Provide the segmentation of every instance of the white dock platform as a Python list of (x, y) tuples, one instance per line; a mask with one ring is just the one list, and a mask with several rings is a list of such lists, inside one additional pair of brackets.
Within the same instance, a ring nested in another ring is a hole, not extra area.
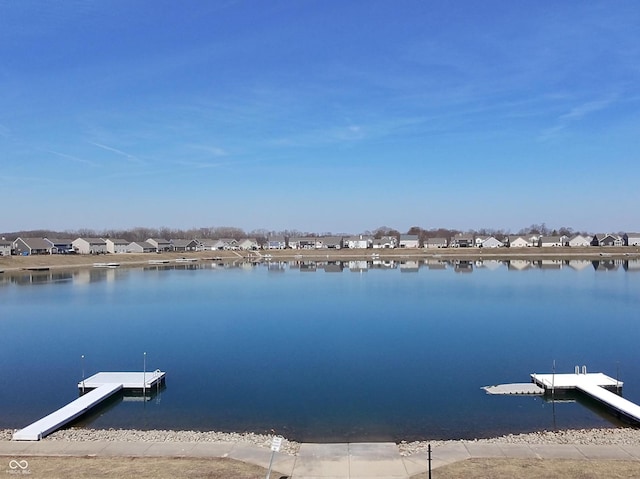
[(100, 372), (78, 383), (79, 390), (86, 393), (65, 406), (13, 434), (12, 439), (23, 441), (37, 441), (87, 412), (89, 410), (121, 390), (150, 390), (154, 387), (159, 386), (163, 383), (166, 373), (159, 370), (147, 372)]
[(99, 403), (122, 389), (122, 384), (105, 384), (100, 387), (93, 390), (54, 412), (24, 428), (14, 433), (12, 437), (13, 440), (32, 441), (37, 441), (85, 413), (90, 409)]
[(588, 373), (565, 374), (531, 374), (532, 381), (537, 385), (542, 387), (547, 391), (554, 390), (578, 390), (622, 415), (636, 422), (640, 422), (640, 406), (612, 392), (611, 389), (620, 389), (624, 383), (601, 373)]
[(136, 390), (149, 389), (156, 386), (164, 380), (166, 373), (159, 370), (143, 372), (100, 372), (78, 383), (78, 389), (94, 389), (106, 384), (112, 384), (116, 383), (121, 384), (123, 389), (134, 389)]

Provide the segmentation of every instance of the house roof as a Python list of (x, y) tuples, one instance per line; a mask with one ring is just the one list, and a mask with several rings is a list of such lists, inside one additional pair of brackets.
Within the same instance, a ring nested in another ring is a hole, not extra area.
[(400, 237), (400, 241), (417, 241), (419, 240), (419, 236), (418, 235), (408, 234), (401, 234)]
[(110, 238), (105, 241), (109, 241), (111, 242), (115, 245), (126, 245), (130, 244), (130, 242), (124, 239), (114, 239)]
[(17, 238), (20, 240), (28, 247), (33, 250), (48, 250), (52, 248), (52, 246), (49, 242), (42, 238)]
[(566, 238), (562, 236), (541, 236), (540, 239), (541, 242), (562, 242), (563, 238)]
[(446, 238), (438, 237), (434, 237), (436, 238), (428, 238), (424, 241), (428, 244), (445, 244), (448, 242)]
[(44, 239), (48, 241), (55, 245), (63, 244), (68, 245), (69, 245), (74, 241), (71, 239), (67, 238), (63, 239), (57, 238), (46, 238)]
[(131, 242), (130, 245), (137, 245), (143, 248), (144, 249), (153, 249), (157, 248), (152, 244), (147, 242), (148, 241), (143, 241), (141, 242)]
[(101, 238), (77, 238), (76, 240), (80, 239), (85, 241), (92, 245), (96, 244), (99, 245), (106, 245), (106, 240), (105, 240)]
[(181, 239), (175, 239), (171, 241), (174, 246), (183, 247), (185, 247), (191, 244), (195, 244), (199, 243), (195, 240)]

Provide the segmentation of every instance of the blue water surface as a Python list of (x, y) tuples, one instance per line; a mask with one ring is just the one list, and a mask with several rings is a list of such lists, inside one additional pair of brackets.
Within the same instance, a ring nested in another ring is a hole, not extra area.
[(356, 265), (328, 268), (309, 264), (199, 265), (197, 269), (151, 268), (77, 271), (66, 273), (36, 273), (0, 278), (0, 428), (20, 428), (77, 397), (77, 381), (99, 371), (142, 370), (145, 351), (147, 368), (167, 371), (167, 387), (147, 402), (122, 397), (84, 418), (79, 424), (94, 427), (276, 432), (300, 441), (342, 441), (469, 438), (556, 428), (612, 426), (618, 423), (609, 413), (584, 401), (549, 402), (539, 397), (503, 397), (486, 395), (481, 386), (512, 382), (528, 382), (530, 372), (551, 372), (554, 360), (557, 372), (572, 372), (576, 364), (625, 380), (624, 396), (640, 404), (640, 365), (638, 358), (640, 295), (640, 274), (618, 264), (608, 268), (587, 264), (575, 269), (564, 263), (519, 270), (508, 263), (481, 262), (460, 267), (442, 263), (441, 268)]

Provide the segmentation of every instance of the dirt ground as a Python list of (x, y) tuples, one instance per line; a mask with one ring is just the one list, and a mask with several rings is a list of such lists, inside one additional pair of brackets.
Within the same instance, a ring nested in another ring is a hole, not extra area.
[[(603, 461), (579, 460), (564, 460), (556, 459), (552, 460), (528, 459), (470, 459), (432, 470), (432, 479), (508, 479), (515, 478), (538, 479), (625, 479), (640, 478), (640, 462), (611, 460)], [(426, 473), (412, 477), (412, 479), (423, 479), (428, 477)]]
[[(30, 457), (28, 458), (3, 458), (5, 477), (27, 477), (35, 479), (60, 479), (111, 478), (134, 477), (138, 479), (170, 479), (179, 478), (192, 479), (196, 478), (219, 479), (256, 479), (265, 478), (267, 471), (263, 468), (229, 459), (159, 458), (101, 457)], [(610, 460), (606, 461), (571, 460), (505, 459), (470, 459), (432, 470), (432, 479), (509, 479), (516, 478), (539, 479), (552, 479), (556, 478), (569, 479), (628, 479), (640, 477), (640, 462)], [(271, 479), (282, 479), (286, 477), (274, 471), (271, 475)], [(427, 479), (427, 473), (414, 476), (412, 479)]]

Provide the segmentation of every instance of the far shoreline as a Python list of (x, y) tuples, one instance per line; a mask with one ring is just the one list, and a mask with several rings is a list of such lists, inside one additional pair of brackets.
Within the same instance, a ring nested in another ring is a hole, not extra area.
[(414, 261), (418, 260), (467, 261), (492, 260), (500, 261), (517, 260), (586, 260), (590, 261), (603, 260), (629, 260), (640, 259), (640, 247), (550, 247), (546, 248), (533, 247), (529, 248), (440, 248), (436, 249), (414, 248), (379, 249), (303, 250), (266, 250), (250, 251), (230, 250), (187, 252), (137, 253), (111, 253), (94, 255), (64, 254), (22, 256), (0, 256), (0, 272), (8, 273), (24, 271), (79, 269), (94, 267), (94, 263), (118, 263), (122, 267), (143, 266), (164, 261), (175, 264), (176, 260), (189, 259), (194, 263), (213, 262), (225, 263), (244, 262), (316, 261), (320, 262), (351, 261)]

